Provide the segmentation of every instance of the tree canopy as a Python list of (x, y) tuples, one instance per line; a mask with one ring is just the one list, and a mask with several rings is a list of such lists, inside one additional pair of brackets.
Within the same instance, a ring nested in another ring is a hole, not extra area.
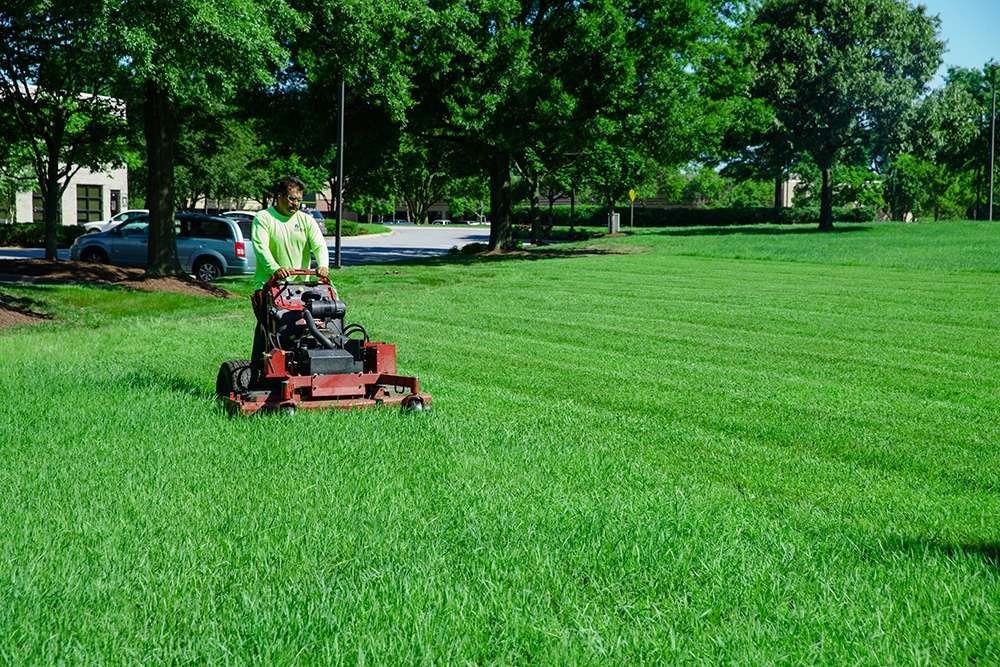
[(0, 124), (5, 142), (19, 144), (28, 156), (42, 196), (45, 227), (45, 253), (47, 259), (56, 260), (56, 229), (60, 219), (60, 199), (74, 174), (82, 168), (100, 170), (122, 162), (125, 128), (125, 107), (110, 95), (115, 74), (115, 51), (110, 47), (101, 17), (107, 11), (104, 0), (83, 0), (73, 3), (54, 3), (35, 0), (10, 0), (0, 11), (0, 91)]
[(832, 195), (831, 168), (849, 152), (887, 146), (899, 140), (905, 115), (939, 65), (944, 44), (937, 38), (938, 19), (927, 15), (923, 6), (912, 7), (906, 0), (765, 0), (754, 21), (759, 48), (755, 94), (769, 103), (782, 130), (796, 150), (809, 155), (822, 172), (820, 229), (832, 229)]
[[(488, 207), (492, 249), (512, 246), (511, 209), (526, 201), (533, 237), (540, 238), (546, 217), (539, 202), (569, 195), (613, 210), (633, 187), (649, 198), (695, 206), (762, 205), (767, 184), (775, 207), (784, 199), (783, 181), (793, 169), (802, 179), (796, 202), (821, 206), (820, 228), (831, 229), (833, 204), (873, 205), (898, 217), (919, 210), (941, 215), (981, 208), (971, 193), (984, 191), (986, 78), (980, 70), (951, 70), (944, 88), (925, 96), (925, 85), (941, 59), (938, 20), (907, 0), (497, 0), (470, 3), (459, 0), (143, 0), (85, 0), (72, 6), (35, 0), (12, 0), (0, 13), (0, 30), (12, 46), (0, 53), (3, 134), (34, 138), (6, 151), (9, 160), (29, 154), (54, 233), (60, 191), (75, 168), (123, 160), (124, 119), (113, 98), (127, 102), (132, 144), (146, 156), (132, 174), (146, 176), (145, 198), (152, 215), (148, 271), (157, 274), (178, 271), (172, 220), (174, 207), (208, 199), (255, 199), (267, 205), (271, 183), (287, 169), (308, 180), (310, 191), (324, 186), (370, 214), (393, 212), (401, 202), (417, 221), (426, 221), (433, 204), (443, 202), (455, 215), (482, 215)], [(347, 86), (344, 183), (336, 183), (339, 90)]]

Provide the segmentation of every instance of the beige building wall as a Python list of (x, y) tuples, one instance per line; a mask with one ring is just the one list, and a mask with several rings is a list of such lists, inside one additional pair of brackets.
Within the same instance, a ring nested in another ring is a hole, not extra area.
[[(61, 202), (62, 224), (67, 225), (79, 224), (78, 215), (78, 186), (96, 186), (100, 188), (100, 213), (99, 220), (106, 220), (116, 213), (128, 209), (128, 190), (127, 167), (123, 166), (103, 172), (95, 172), (82, 168), (72, 178), (63, 194)], [(17, 192), (16, 197), (16, 222), (32, 222), (34, 218), (33, 192)], [(113, 191), (118, 193), (118, 210), (112, 210)]]
[(782, 190), (783, 207), (788, 208), (792, 207), (795, 193), (795, 188), (802, 180), (796, 175), (790, 175), (787, 180), (783, 183)]

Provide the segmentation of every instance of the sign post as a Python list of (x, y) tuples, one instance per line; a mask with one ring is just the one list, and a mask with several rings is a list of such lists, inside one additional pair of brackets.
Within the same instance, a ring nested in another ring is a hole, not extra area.
[(637, 195), (635, 188), (629, 190), (628, 194), (630, 201), (630, 227), (634, 227), (634, 202)]
[(345, 82), (341, 77), (339, 96), (339, 106), (337, 158), (337, 206), (335, 222), (335, 247), (334, 268), (338, 269), (342, 268), (342, 229), (343, 207), (343, 164), (344, 142), (344, 117), (345, 95)]

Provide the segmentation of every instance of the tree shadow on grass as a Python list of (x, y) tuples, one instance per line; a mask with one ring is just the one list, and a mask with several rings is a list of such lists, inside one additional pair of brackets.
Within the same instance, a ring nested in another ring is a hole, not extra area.
[(682, 229), (673, 229), (656, 232), (655, 235), (679, 237), (748, 235), (781, 236), (788, 235), (819, 235), (838, 234), (858, 232), (867, 232), (871, 230), (871, 226), (836, 226), (830, 231), (821, 231), (815, 226), (769, 225), (771, 226), (743, 226), (686, 228)]
[(122, 382), (135, 389), (165, 390), (203, 400), (214, 399), (216, 395), (214, 386), (206, 382), (194, 382), (188, 379), (148, 369), (137, 369), (124, 374)]
[(951, 543), (934, 540), (912, 539), (901, 539), (895, 545), (899, 550), (913, 554), (923, 554), (932, 553), (945, 556), (954, 559), (973, 557), (979, 559), (1000, 574), (1000, 543), (990, 542)]
[(482, 264), (517, 261), (529, 261), (636, 254), (648, 250), (643, 247), (593, 247), (555, 248), (547, 246), (542, 246), (528, 250), (521, 249), (495, 253), (479, 252), (471, 254), (452, 254), (386, 263), (395, 266), (433, 266)]

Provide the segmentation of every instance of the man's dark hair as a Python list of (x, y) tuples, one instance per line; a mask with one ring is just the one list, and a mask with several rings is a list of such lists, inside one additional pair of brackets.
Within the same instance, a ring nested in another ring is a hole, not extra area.
[(297, 189), (303, 192), (305, 191), (305, 185), (303, 181), (294, 176), (288, 175), (281, 179), (275, 186), (275, 196), (287, 195), (291, 189)]

